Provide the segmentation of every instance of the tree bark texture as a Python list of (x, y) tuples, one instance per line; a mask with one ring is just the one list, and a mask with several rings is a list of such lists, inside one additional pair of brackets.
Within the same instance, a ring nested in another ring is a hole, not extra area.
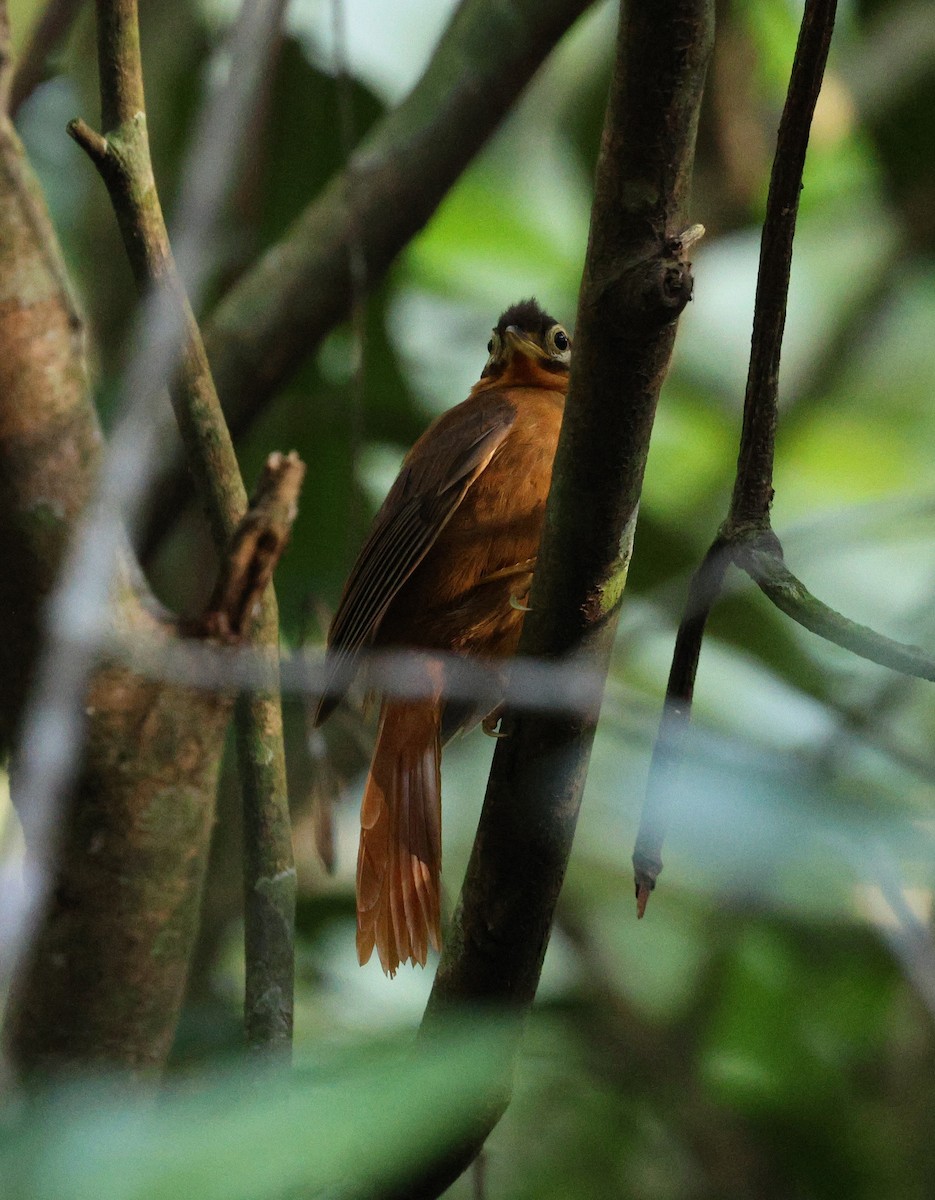
[(101, 446), (100, 429), (89, 396), (84, 351), (84, 328), (69, 289), (66, 273), (40, 189), (33, 176), (11, 121), (0, 113), (0, 423), (0, 557), (7, 566), (0, 573), (0, 610), (4, 615), (4, 636), (0, 640), (0, 748), (9, 751), (21, 710), (38, 639), (41, 601), (49, 592), (71, 528), (89, 498)]
[[(60, 816), (58, 846), (30, 845), (30, 854), (47, 865), (55, 854), (60, 863), (44, 917), (9, 1001), (5, 1032), (8, 1052), (23, 1070), (94, 1061), (142, 1068), (163, 1063), (176, 1025), (196, 922), (213, 812), (215, 783), (229, 708), (226, 699), (152, 682), (113, 664), (97, 672), (87, 698), (87, 742), (81, 775), (67, 811)], [(0, 575), (0, 609), (7, 619), (0, 647), (0, 728), (8, 748), (18, 726), (41, 631), (42, 613), (71, 534), (92, 493), (102, 440), (89, 393), (81, 324), (41, 193), (10, 121), (0, 115), (0, 434), (0, 550), (7, 567)], [(114, 620), (133, 631), (160, 637), (160, 627), (147, 610), (147, 597), (124, 585)]]

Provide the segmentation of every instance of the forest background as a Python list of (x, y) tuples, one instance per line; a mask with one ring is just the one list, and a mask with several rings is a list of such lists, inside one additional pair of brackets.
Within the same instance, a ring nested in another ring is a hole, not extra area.
[[(632, 564), (576, 842), (511, 1107), (487, 1146), (485, 1176), (489, 1196), (548, 1197), (926, 1197), (935, 1178), (930, 1115), (935, 1097), (935, 949), (931, 937), (935, 704), (930, 684), (893, 673), (828, 644), (786, 618), (737, 572), (710, 620), (695, 693), (694, 728), (658, 888), (641, 923), (636, 923), (630, 860), (676, 631), (690, 576), (719, 528), (733, 483), (768, 172), (802, 9), (791, 0), (721, 3), (702, 114), (690, 215), (707, 229), (693, 255), (695, 282), (654, 428)], [(773, 519), (793, 571), (832, 607), (901, 641), (935, 647), (935, 404), (935, 30), (928, 5), (914, 0), (842, 2), (806, 163), (784, 344)], [(359, 303), (355, 319), (331, 332), (236, 438), (244, 479), (255, 480), (270, 449), (297, 449), (308, 469), (292, 540), (276, 576), (285, 649), (316, 644), (371, 517), (411, 443), (432, 417), (465, 396), (483, 364), (489, 329), (505, 305), (532, 293), (566, 325), (574, 322), (617, 11), (602, 3), (582, 15), (428, 222)], [(351, 1182), (373, 1140), (389, 1175), (435, 1137), (453, 1067), (409, 1084), (421, 1098), (402, 1137), (381, 1054), (419, 1024), (433, 973), (404, 970), (393, 982), (354, 961), (353, 878), (359, 793), (369, 734), (353, 712), (310, 742), (304, 698), (286, 696), (287, 753), (299, 883), (295, 1039), (297, 1061), (357, 1082), (325, 1145), (317, 1135), (331, 1102), (310, 1092), (307, 1136), (257, 1102), (219, 1114), (217, 1092), (200, 1088), (201, 1073), (230, 1068), (241, 1046), (242, 946), (238, 779), (232, 752), (225, 762), (199, 943), (170, 1069), (186, 1090), (159, 1132), (112, 1107), (65, 1099), (67, 1117), (12, 1131), (0, 1149), (24, 1196), (283, 1195), (275, 1161), (306, 1162)], [(346, 163), (352, 149), (415, 85), (453, 11), (449, 3), (343, 3), (292, 0), (273, 51), (199, 312), (206, 313)], [(73, 117), (98, 115), (93, 13), (87, 9), (16, 116), (91, 330), (99, 413), (110, 428), (135, 307), (134, 285), (104, 186), (64, 128)], [(238, 6), (219, 0), (142, 3), (142, 43), (153, 166), (170, 222), (196, 114), (226, 67), (222, 45)], [(200, 613), (213, 584), (212, 546), (202, 515), (193, 506), (152, 538), (147, 565), (156, 595), (176, 612)], [(453, 901), (471, 848), (492, 747), (478, 731), (445, 752), (445, 880)], [(329, 877), (316, 857), (312, 802), (327, 773), (337, 790), (337, 872)], [(490, 1046), (454, 1035), (452, 1054), (469, 1081)], [(12, 0), (14, 46), (23, 46), (43, 5)], [(117, 1169), (113, 1149), (122, 1138), (143, 1151)], [(16, 841), (16, 820), (7, 801), (0, 810), (8, 847)], [(216, 1121), (227, 1141), (186, 1138)], [(471, 1196), (477, 1177), (455, 1184), (451, 1196)], [(267, 1135), (284, 1144), (256, 1161)]]

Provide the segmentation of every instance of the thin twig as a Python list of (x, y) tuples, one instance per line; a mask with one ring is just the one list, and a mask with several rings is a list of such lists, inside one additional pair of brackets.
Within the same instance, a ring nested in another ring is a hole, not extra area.
[[(697, 595), (689, 595), (674, 653), (669, 688), (687, 669), (692, 687), (708, 613), (716, 601), (735, 545), (751, 536), (769, 544), (781, 559), (781, 550), (769, 527), (778, 404), (778, 377), (796, 219), (812, 118), (819, 94), (835, 19), (836, 0), (806, 0), (774, 157), (761, 245), (751, 347), (736, 477), (728, 516), (704, 562), (720, 555), (721, 568), (701, 571), (694, 577), (692, 592), (704, 584), (703, 619), (697, 619)], [(638, 918), (644, 914), (648, 897), (662, 868), (661, 849), (682, 742), (691, 714), (691, 695), (683, 689), (673, 710), (668, 693), (650, 767), (649, 782), (634, 858)]]
[(638, 918), (642, 918), (651, 891), (662, 868), (661, 849), (668, 827), (678, 767), (682, 757), (684, 741), (689, 726), (696, 674), (707, 620), (720, 594), (726, 572), (731, 560), (731, 549), (719, 538), (712, 545), (691, 581), (687, 603), (677, 634), (662, 716), (652, 755), (645, 799), (633, 855), (634, 876)]
[[(146, 124), (137, 0), (98, 0), (98, 39), (103, 123), (107, 134), (102, 137), (81, 121), (72, 122), (68, 131), (88, 153), (107, 186), (139, 289), (155, 289), (178, 332), (181, 359), (169, 392), (192, 472), (199, 488), (218, 551), (236, 561), (236, 539), (247, 507), (244, 486), (195, 318), (175, 264), (153, 177)], [(278, 682), (269, 690), (239, 702), (237, 724), (247, 826), (255, 837), (269, 832), (273, 849), (251, 847), (245, 862), (259, 873), (246, 878), (247, 999), (245, 1005), (249, 1041), (277, 1050), (291, 1044), (292, 1000), (292, 922), (294, 915), (294, 872), (288, 835), (289, 823)], [(282, 1), (245, 5), (233, 37), (233, 58), (249, 61), (254, 84), (259, 76), (256, 60), (273, 41), (272, 32), (281, 17)], [(278, 665), (278, 619), (273, 591), (269, 587), (259, 607), (256, 640), (269, 651), (273, 675)], [(264, 996), (275, 1013), (258, 1028), (255, 1020), (255, 997)], [(275, 888), (276, 921), (267, 919), (271, 888)], [(247, 586), (251, 612), (257, 593)], [(267, 873), (267, 857), (274, 859), (276, 870)]]
[[(243, 846), (246, 973), (244, 1007), (245, 1030), (248, 1046), (287, 1059), (291, 1051), (294, 1001), (294, 933), (296, 881), (286, 780), (278, 654), (278, 621), (271, 605), (262, 606), (273, 618), (259, 641), (258, 651), (271, 678), (271, 686), (242, 692), (235, 707), (237, 750), (243, 800)], [(227, 637), (243, 632), (272, 578), (273, 570), (290, 536), (305, 468), (294, 452), (289, 455), (271, 454), (249, 510), (233, 539), (226, 571), (216, 591), (210, 622)]]
[(772, 478), (778, 403), (778, 379), (796, 220), (811, 124), (821, 85), (835, 20), (836, 0), (806, 0), (774, 157), (761, 243), (750, 358), (745, 397), (740, 450), (728, 522), (730, 529), (751, 525), (766, 527), (773, 495)]

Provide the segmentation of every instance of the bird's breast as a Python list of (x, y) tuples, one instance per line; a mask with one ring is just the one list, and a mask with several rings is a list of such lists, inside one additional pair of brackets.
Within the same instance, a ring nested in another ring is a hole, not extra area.
[(474, 481), (428, 554), (398, 594), (384, 620), (380, 642), (500, 656), (514, 652), (522, 624), (522, 604), (526, 597), (538, 549), (563, 411), (564, 394), (540, 388), (512, 389), (505, 394), (516, 409), (516, 421), (484, 471)]

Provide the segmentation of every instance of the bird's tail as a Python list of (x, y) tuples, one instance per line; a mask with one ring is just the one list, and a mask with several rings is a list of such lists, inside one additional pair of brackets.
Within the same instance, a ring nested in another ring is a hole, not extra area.
[(392, 977), (400, 964), (410, 960), (425, 965), (429, 943), (438, 951), (440, 944), (441, 806), (440, 799), (440, 706), (437, 702), (385, 700), (382, 706), (376, 744), (361, 809), (361, 831), (357, 870), (357, 947), (360, 964), (368, 962), (375, 945), (384, 971)]

